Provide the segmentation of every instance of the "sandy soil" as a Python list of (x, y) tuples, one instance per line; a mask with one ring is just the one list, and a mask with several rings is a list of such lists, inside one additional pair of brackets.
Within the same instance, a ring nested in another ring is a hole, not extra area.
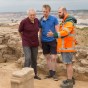
[[(12, 72), (13, 72), (19, 69), (20, 68), (17, 68), (14, 62), (12, 63), (13, 62), (9, 63), (0, 63), (0, 88), (11, 88), (11, 84), (10, 81)], [(44, 79), (44, 75), (40, 75), (40, 77), (43, 79), (41, 81), (37, 80), (34, 81), (34, 84), (35, 88), (61, 88), (59, 87), (61, 82), (64, 78), (65, 77), (59, 77), (59, 81), (55, 81), (52, 79)], [(85, 35), (85, 37), (81, 35), (84, 35), (82, 34), (87, 34), (88, 33), (87, 29), (86, 32), (84, 29), (82, 32), (81, 30), (78, 34), (78, 35), (81, 34), (78, 38), (77, 38), (80, 45), (88, 44), (87, 42), (88, 42), (88, 41), (82, 41), (85, 40), (86, 40), (87, 36)], [(76, 81), (76, 86), (75, 84), (74, 88), (88, 88), (88, 82), (80, 81)], [(13, 29), (13, 26), (12, 28), (4, 27), (0, 27), (0, 31), (5, 33), (6, 31), (6, 33), (9, 32), (17, 31), (17, 29)], [(14, 30), (11, 30), (12, 29)]]
[[(0, 63), (0, 88), (11, 88), (10, 79), (11, 79), (11, 75), (13, 71), (19, 70), (19, 68), (17, 68), (14, 62), (12, 63), (13, 62), (9, 63)], [(35, 88), (61, 88), (59, 87), (61, 82), (64, 78), (65, 77), (59, 77), (59, 81), (55, 81), (52, 79), (44, 79), (44, 75), (40, 75), (40, 78), (41, 76), (42, 80), (34, 80), (34, 84)], [(80, 81), (76, 81), (76, 86), (75, 84), (74, 88), (88, 88), (88, 82)]]

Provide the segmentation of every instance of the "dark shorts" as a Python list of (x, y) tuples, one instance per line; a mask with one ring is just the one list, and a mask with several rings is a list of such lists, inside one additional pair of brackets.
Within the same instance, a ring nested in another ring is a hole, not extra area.
[(71, 64), (72, 62), (73, 57), (73, 53), (67, 52), (63, 52), (62, 54), (61, 52), (62, 58), (63, 63), (67, 64)]
[(42, 44), (43, 54), (57, 54), (56, 47), (57, 47), (57, 43), (55, 39), (54, 41), (48, 42), (42, 42)]

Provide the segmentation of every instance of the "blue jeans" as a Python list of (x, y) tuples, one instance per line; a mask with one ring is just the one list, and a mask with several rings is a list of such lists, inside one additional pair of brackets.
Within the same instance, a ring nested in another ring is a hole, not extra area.
[(37, 75), (37, 59), (38, 51), (38, 47), (30, 47), (27, 46), (23, 47), (23, 48), (25, 59), (24, 67), (30, 67), (30, 65), (33, 69), (34, 68), (35, 75)]
[(68, 64), (72, 64), (73, 54), (72, 52), (62, 52), (61, 55), (62, 55), (62, 59), (63, 63)]

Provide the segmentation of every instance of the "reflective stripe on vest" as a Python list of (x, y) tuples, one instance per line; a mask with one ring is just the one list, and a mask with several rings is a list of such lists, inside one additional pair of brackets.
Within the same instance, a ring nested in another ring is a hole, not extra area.
[(74, 50), (76, 48), (61, 48), (58, 50)]
[[(65, 43), (64, 42), (64, 38), (62, 38), (62, 48), (59, 49), (62, 50), (74, 50), (75, 43), (73, 41), (72, 44), (72, 48), (66, 48), (64, 47)], [(74, 36), (74, 34), (70, 34), (67, 36), (71, 37), (69, 36)]]
[(68, 28), (63, 28), (63, 30), (67, 31), (69, 35), (70, 31)]

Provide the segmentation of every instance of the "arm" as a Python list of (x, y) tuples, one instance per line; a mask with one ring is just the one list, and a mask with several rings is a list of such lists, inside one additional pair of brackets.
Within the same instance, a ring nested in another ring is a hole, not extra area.
[(22, 38), (22, 36), (23, 32), (19, 32), (20, 37)]
[(43, 29), (39, 28), (39, 43), (40, 47), (42, 47), (41, 40), (42, 30)]
[(38, 36), (39, 40), (39, 44), (41, 48), (42, 47), (41, 40), (42, 31), (42, 27), (40, 21), (38, 19), (39, 29), (39, 38)]
[(56, 17), (55, 20), (55, 31), (58, 32), (59, 30), (59, 23)]
[(18, 31), (21, 38), (22, 38), (23, 31), (24, 29), (24, 25), (22, 20), (21, 23), (20, 23)]
[(59, 37), (64, 37), (69, 35), (73, 29), (73, 23), (71, 22), (66, 22), (64, 25), (63, 30), (58, 33)]
[(53, 33), (52, 31), (48, 32), (47, 36), (49, 37), (54, 36), (55, 38), (62, 37), (69, 35), (70, 33), (73, 29), (73, 23), (71, 22), (67, 22), (64, 26), (63, 30), (62, 31)]
[(57, 33), (59, 30), (59, 25), (57, 25), (59, 24), (55, 25), (55, 29)]

